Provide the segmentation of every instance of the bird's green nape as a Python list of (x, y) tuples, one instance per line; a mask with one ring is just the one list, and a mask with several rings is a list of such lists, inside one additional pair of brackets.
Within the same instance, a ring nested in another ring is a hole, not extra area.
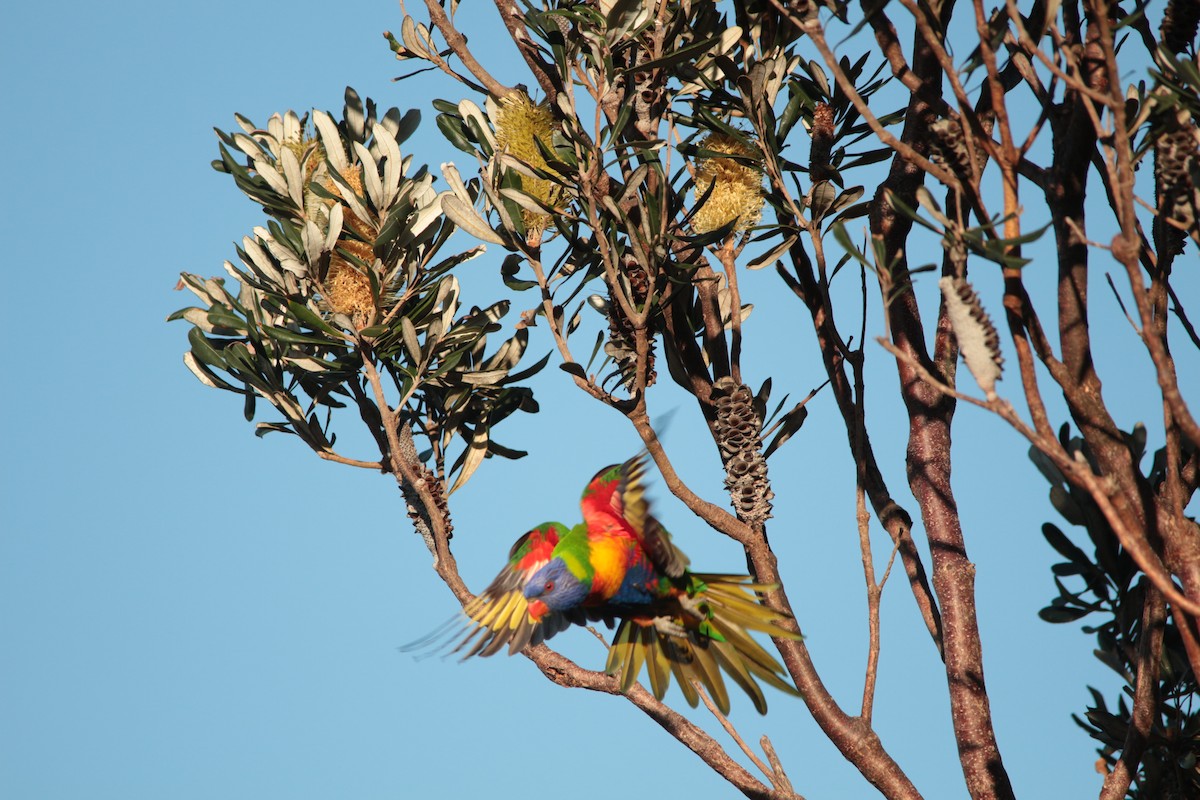
[(578, 580), (590, 583), (595, 575), (595, 566), (592, 561), (588, 538), (588, 530), (586, 525), (581, 523), (573, 528), (562, 537), (552, 556), (561, 559), (570, 571)]

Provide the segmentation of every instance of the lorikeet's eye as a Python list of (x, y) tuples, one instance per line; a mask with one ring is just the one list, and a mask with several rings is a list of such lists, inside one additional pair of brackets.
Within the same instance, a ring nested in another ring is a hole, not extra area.
[(549, 592), (553, 591), (554, 587), (554, 581), (550, 580), (545, 583), (543, 590), (545, 592)]

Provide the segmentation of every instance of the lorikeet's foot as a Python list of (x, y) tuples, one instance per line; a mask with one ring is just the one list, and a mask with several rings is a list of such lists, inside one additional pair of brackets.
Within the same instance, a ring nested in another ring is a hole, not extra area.
[(659, 634), (679, 638), (687, 638), (688, 633), (686, 628), (680, 625), (674, 618), (663, 616), (653, 618), (652, 622), (652, 626)]
[(710, 615), (709, 609), (707, 604), (701, 600), (688, 595), (680, 594), (677, 599), (684, 612), (698, 620), (702, 621), (708, 619)]

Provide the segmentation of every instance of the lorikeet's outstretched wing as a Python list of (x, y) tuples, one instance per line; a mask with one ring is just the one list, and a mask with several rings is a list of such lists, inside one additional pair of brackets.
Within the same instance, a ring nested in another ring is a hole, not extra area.
[(601, 470), (586, 487), (581, 503), (585, 522), (569, 532), (561, 523), (543, 523), (521, 537), (510, 551), (509, 562), (487, 589), (463, 608), (468, 629), (453, 651), (486, 657), (506, 648), (511, 655), (531, 644), (538, 644), (572, 624), (621, 619), (605, 667), (610, 674), (620, 674), (623, 691), (633, 685), (645, 664), (652, 693), (661, 700), (674, 674), (687, 701), (694, 707), (699, 700), (696, 683), (706, 689), (723, 713), (730, 709), (723, 672), (747, 693), (761, 714), (767, 710), (759, 680), (790, 694), (797, 694), (781, 664), (751, 636), (752, 630), (779, 638), (800, 639), (800, 635), (781, 626), (789, 617), (764, 606), (760, 595), (773, 587), (754, 583), (748, 576), (689, 573), (687, 557), (672, 543), (669, 534), (652, 514), (644, 492), (648, 457), (643, 453), (624, 463)]
[(688, 591), (672, 590), (671, 596), (646, 609), (645, 616), (626, 608), (610, 649), (606, 670), (610, 674), (620, 673), (622, 691), (627, 690), (636, 680), (644, 662), (652, 693), (661, 700), (674, 674), (688, 703), (695, 708), (699, 699), (693, 680), (704, 686), (722, 713), (729, 712), (729, 698), (721, 671), (725, 673), (749, 695), (759, 713), (767, 713), (766, 700), (756, 678), (787, 693), (798, 695), (782, 666), (748, 633), (756, 630), (779, 638), (800, 639), (801, 635), (778, 626), (778, 622), (788, 617), (763, 606), (755, 594), (767, 591), (772, 587), (755, 583), (747, 576), (708, 574), (688, 574)]
[(647, 454), (643, 452), (622, 464), (607, 467), (596, 474), (585, 489), (581, 502), (584, 519), (592, 535), (604, 535), (616, 526), (632, 532), (637, 538), (650, 560), (660, 572), (671, 578), (680, 578), (686, 570), (690, 560), (672, 543), (670, 535), (657, 519), (650, 513), (649, 503), (645, 495), (645, 477), (647, 469)]
[(552, 611), (535, 620), (531, 615), (523, 590), (529, 578), (549, 561), (554, 548), (567, 532), (565, 525), (549, 521), (538, 526), (520, 537), (510, 550), (508, 563), (487, 588), (463, 608), (470, 630), (452, 652), (466, 651), (463, 658), (479, 655), (490, 656), (507, 646), (509, 654), (515, 654), (529, 644), (537, 644), (551, 637), (575, 622), (582, 622), (584, 616)]

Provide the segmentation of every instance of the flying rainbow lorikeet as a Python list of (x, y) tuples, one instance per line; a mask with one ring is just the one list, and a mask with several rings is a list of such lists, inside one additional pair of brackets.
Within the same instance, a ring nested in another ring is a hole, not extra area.
[(729, 702), (722, 671), (747, 692), (759, 713), (766, 713), (766, 701), (756, 678), (792, 695), (798, 694), (781, 666), (748, 632), (752, 630), (795, 640), (801, 636), (776, 624), (789, 616), (764, 606), (757, 594), (771, 589), (746, 576), (690, 572), (688, 558), (671, 542), (670, 535), (650, 512), (644, 489), (646, 458), (644, 453), (624, 463), (603, 468), (586, 486), (581, 500), (584, 522), (569, 530), (559, 522), (546, 522), (525, 533), (511, 548), (508, 564), (484, 591), (464, 607), (470, 629), (455, 649), (465, 656), (490, 656), (507, 647), (509, 655), (544, 641), (573, 624), (620, 621), (610, 648), (606, 672), (620, 675), (623, 692), (633, 684), (645, 664), (654, 696), (662, 700), (674, 673), (688, 703), (694, 707), (699, 699), (693, 680), (705, 687), (722, 713), (729, 713)]

